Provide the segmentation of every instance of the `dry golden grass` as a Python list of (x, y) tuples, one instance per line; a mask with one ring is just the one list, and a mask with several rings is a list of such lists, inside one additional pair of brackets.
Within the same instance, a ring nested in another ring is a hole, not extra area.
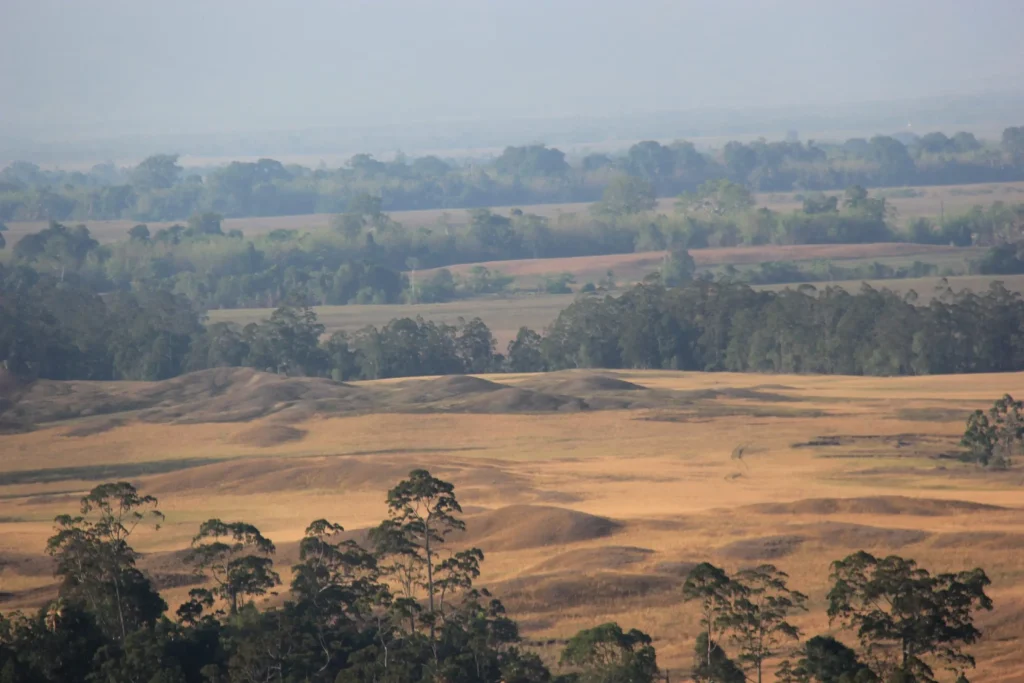
[[(996, 609), (980, 619), (986, 638), (974, 649), (980, 663), (974, 681), (1024, 680), (1024, 658), (1016, 642), (1024, 627), (1024, 572), (1019, 561), (1024, 548), (1023, 471), (987, 472), (936, 455), (954, 449), (967, 412), (1006, 392), (1024, 395), (1024, 374), (880, 379), (876, 378), (650, 372), (601, 373), (659, 392), (716, 390), (721, 393), (686, 410), (675, 403), (641, 409), (539, 414), (411, 414), (319, 415), (290, 426), (306, 432), (267, 448), (251, 448), (240, 435), (269, 422), (189, 425), (127, 423), (86, 437), (67, 437), (68, 424), (1, 438), (3, 471), (205, 458), (220, 462), (133, 478), (142, 489), (159, 497), (168, 522), (162, 530), (141, 535), (137, 543), (156, 567), (163, 551), (184, 547), (200, 521), (211, 516), (254, 522), (279, 544), (279, 564), (295, 561), (295, 543), (310, 520), (324, 516), (357, 530), (382, 518), (386, 489), (415, 466), (454, 482), (467, 512), (467, 542), (479, 543), (487, 555), (481, 582), (503, 597), (531, 640), (564, 639), (579, 629), (610, 619), (654, 634), (661, 666), (680, 672), (687, 667), (697, 627), (695, 610), (681, 602), (682, 575), (689, 564), (707, 559), (732, 570), (765, 558), (791, 574), (793, 585), (811, 596), (811, 612), (799, 621), (809, 634), (829, 631), (824, 609), (829, 562), (859, 548), (909, 556), (936, 572), (982, 566), (989, 572)], [(76, 498), (95, 482), (69, 480), (0, 486), (0, 558), (12, 559), (42, 549), (52, 515), (74, 509)], [(41, 563), (8, 563), (0, 574), (7, 607), (36, 604), (48, 595)], [(586, 372), (553, 376), (508, 375), (489, 378), (512, 385), (614, 386), (585, 381)], [(967, 509), (932, 500), (982, 503), (1002, 508)], [(187, 588), (167, 591), (174, 606)], [(741, 459), (731, 455), (738, 444), (746, 446)], [(789, 504), (811, 498), (836, 501)]]

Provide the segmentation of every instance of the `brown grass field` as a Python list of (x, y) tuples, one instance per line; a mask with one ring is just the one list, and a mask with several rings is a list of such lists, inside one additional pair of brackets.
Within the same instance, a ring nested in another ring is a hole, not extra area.
[(160, 383), (38, 383), (23, 396), (14, 413), (37, 424), (33, 431), (0, 435), (0, 608), (32, 607), (54, 593), (48, 562), (40, 555), (54, 515), (75, 510), (78, 496), (103, 479), (127, 478), (159, 498), (166, 525), (136, 537), (148, 572), (176, 587), (164, 590), (173, 611), (187, 590), (171, 550), (183, 549), (201, 521), (212, 516), (255, 523), (278, 544), (277, 561), (285, 582), (305, 524), (322, 516), (359, 530), (382, 519), (386, 490), (415, 466), (453, 482), (466, 511), (467, 533), (456, 543), (479, 545), (487, 556), (480, 582), (501, 597), (544, 657), (553, 658), (560, 642), (581, 628), (612, 620), (653, 634), (660, 664), (679, 679), (690, 663), (698, 616), (680, 595), (684, 574), (693, 563), (708, 560), (732, 570), (769, 560), (791, 575), (791, 585), (810, 595), (810, 612), (798, 620), (808, 636), (831, 631), (823, 610), (830, 561), (859, 549), (914, 558), (933, 572), (982, 567), (989, 573), (995, 610), (979, 617), (984, 639), (972, 649), (980, 664), (971, 679), (993, 683), (1024, 680), (1024, 657), (1019, 644), (1024, 628), (1024, 468), (991, 473), (943, 456), (956, 450), (966, 414), (1005, 393), (1024, 394), (1024, 374), (882, 378), (641, 372), (490, 376), (500, 386), (462, 378), (335, 384), (324, 380), (286, 379), (242, 369), (209, 371)]
[[(540, 331), (553, 322), (561, 311), (573, 301), (574, 295), (543, 295), (539, 294), (502, 298), (478, 298), (438, 304), (320, 306), (315, 309), (328, 334), (337, 331), (353, 332), (368, 325), (380, 327), (395, 318), (419, 316), (426, 319), (455, 325), (460, 317), (468, 320), (478, 316), (488, 325), (497, 340), (498, 350), (503, 351), (522, 325)], [(964, 276), (944, 278), (939, 277), (808, 283), (816, 287), (839, 286), (849, 291), (858, 291), (865, 282), (876, 289), (887, 288), (905, 295), (912, 289), (920, 297), (919, 301), (927, 302), (934, 294), (947, 286), (956, 291), (984, 292), (995, 280), (1001, 281), (1009, 290), (1024, 293), (1024, 275), (1001, 276)], [(268, 318), (273, 309), (233, 309), (208, 311), (209, 322), (232, 322), (242, 325)], [(789, 288), (798, 288), (800, 284), (781, 284), (756, 287), (777, 291)], [(621, 283), (629, 280), (620, 277), (616, 269), (616, 277)], [(605, 272), (597, 267), (600, 276)]]
[[(975, 205), (988, 205), (996, 201), (1013, 202), (1024, 202), (1024, 182), (973, 185), (935, 186), (912, 188), (886, 188), (875, 191), (887, 196), (888, 203), (896, 209), (898, 223), (903, 223), (918, 216), (939, 216), (942, 212), (953, 213), (964, 211)], [(332, 216), (328, 214), (271, 217), (231, 218), (224, 221), (224, 230), (238, 229), (249, 235), (263, 234), (278, 229), (312, 230), (329, 226)], [(391, 216), (406, 227), (414, 228), (433, 225), (443, 221), (455, 227), (467, 221), (465, 209), (425, 210), (391, 212)], [(106, 243), (122, 239), (130, 228), (139, 222), (128, 220), (84, 221), (96, 239)], [(587, 213), (589, 203), (565, 203), (525, 206), (519, 208), (553, 219), (564, 213)], [(776, 210), (792, 210), (801, 206), (794, 193), (766, 193), (758, 196), (759, 205)], [(7, 240), (12, 245), (26, 234), (39, 231), (48, 225), (45, 221), (8, 222)], [(673, 212), (675, 198), (664, 198), (659, 201), (658, 210), (667, 213)], [(152, 230), (171, 226), (175, 222), (149, 222)], [(494, 207), (494, 211), (502, 213), (513, 207)], [(901, 193), (915, 196), (895, 196)]]

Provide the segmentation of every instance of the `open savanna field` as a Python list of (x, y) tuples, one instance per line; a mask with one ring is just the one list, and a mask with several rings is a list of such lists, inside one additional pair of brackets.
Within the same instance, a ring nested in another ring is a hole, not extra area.
[[(874, 193), (887, 197), (887, 201), (896, 211), (897, 222), (901, 225), (914, 218), (924, 216), (938, 217), (943, 211), (949, 214), (965, 211), (976, 205), (986, 206), (998, 201), (1010, 203), (1024, 201), (1024, 182), (877, 189)], [(268, 233), (277, 229), (314, 230), (326, 228), (331, 224), (332, 214), (307, 214), (288, 216), (238, 218), (228, 218), (221, 224), (225, 231), (237, 229), (250, 236)], [(406, 227), (414, 229), (444, 223), (452, 227), (468, 223), (467, 211), (462, 209), (431, 209), (390, 212), (391, 217)], [(85, 224), (99, 242), (111, 242), (125, 238), (129, 229), (140, 222), (131, 220), (79, 221), (68, 220), (69, 224)], [(523, 206), (518, 208), (553, 220), (564, 214), (587, 214), (590, 205), (586, 203), (563, 203)], [(763, 193), (756, 196), (759, 206), (785, 211), (800, 208), (801, 202), (794, 193)], [(8, 223), (7, 241), (12, 245), (26, 234), (39, 231), (47, 226), (47, 221), (16, 221)], [(670, 214), (674, 209), (675, 198), (664, 198), (658, 201), (657, 211)], [(152, 231), (185, 221), (155, 221), (147, 223)], [(506, 213), (513, 207), (494, 207), (495, 212)], [(828, 194), (842, 194), (835, 190)]]
[(580, 629), (612, 620), (653, 634), (660, 664), (677, 680), (690, 664), (699, 615), (680, 595), (685, 574), (696, 562), (711, 561), (730, 570), (770, 561), (791, 575), (791, 586), (810, 595), (809, 612), (797, 619), (807, 635), (832, 632), (824, 612), (830, 562), (858, 549), (913, 558), (934, 572), (984, 567), (996, 609), (979, 617), (984, 639), (971, 650), (980, 663), (972, 681), (1024, 681), (1024, 564), (1024, 470), (985, 471), (954, 458), (967, 415), (1005, 393), (1024, 394), (1024, 374), (890, 378), (717, 374), (647, 371), (427, 378), (345, 384), (223, 368), (156, 383), (39, 382), (24, 387), (7, 383), (7, 432), (0, 436), (0, 610), (34, 607), (54, 594), (51, 566), (42, 552), (55, 514), (76, 511), (78, 497), (101, 481), (127, 479), (158, 499), (167, 519), (162, 529), (132, 536), (173, 610), (194, 583), (179, 555), (201, 522), (209, 517), (252, 522), (277, 543), (277, 566), (287, 584), (304, 526), (321, 516), (343, 524), (358, 539), (385, 515), (385, 491), (416, 467), (454, 483), (468, 526), (453, 547), (478, 546), (487, 554), (479, 582), (502, 598), (532, 644), (552, 663), (560, 643)]

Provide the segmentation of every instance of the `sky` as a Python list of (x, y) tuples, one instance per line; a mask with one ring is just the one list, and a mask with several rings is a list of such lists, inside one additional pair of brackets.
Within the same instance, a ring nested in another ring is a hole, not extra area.
[(1017, 89), (1024, 80), (1024, 3), (1019, 0), (672, 0), (0, 0), (0, 131), (59, 130), (64, 137), (74, 133), (236, 132), (332, 125), (403, 124), (596, 116), (728, 107), (812, 106)]

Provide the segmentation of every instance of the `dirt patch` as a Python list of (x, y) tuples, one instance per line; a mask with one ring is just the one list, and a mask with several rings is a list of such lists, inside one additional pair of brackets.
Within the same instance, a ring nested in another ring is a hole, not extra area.
[(620, 608), (624, 601), (634, 603), (648, 596), (657, 596), (663, 601), (667, 594), (677, 594), (682, 583), (682, 577), (652, 574), (632, 574), (601, 572), (591, 575), (581, 575), (577, 572), (565, 572), (551, 575), (537, 575), (518, 578), (494, 584), (490, 589), (518, 611), (536, 611), (549, 613), (585, 605), (604, 604)]
[(899, 434), (897, 435), (831, 435), (819, 436), (804, 442), (793, 443), (791, 447), (795, 449), (808, 448), (821, 448), (847, 446), (861, 446), (884, 445), (899, 448), (905, 448), (920, 445), (926, 443), (938, 441), (936, 437), (920, 434)]
[(912, 421), (935, 422), (965, 422), (970, 413), (968, 410), (955, 408), (927, 407), (921, 408), (902, 408), (897, 411), (896, 417), (901, 420)]
[(746, 560), (762, 560), (775, 559), (787, 556), (795, 552), (806, 539), (802, 536), (796, 535), (778, 535), (747, 539), (744, 539), (730, 543), (718, 549), (718, 554), (731, 559)]
[(477, 413), (530, 413), (553, 412), (574, 412), (588, 409), (588, 403), (581, 398), (550, 394), (518, 388), (509, 387), (470, 399), (459, 406), (451, 406), (455, 410)]
[(850, 514), (909, 515), (920, 516), (939, 516), (998, 510), (1004, 509), (997, 506), (959, 500), (950, 500), (908, 497), (904, 496), (875, 496), (851, 498), (819, 498), (798, 500), (790, 503), (772, 503), (752, 505), (745, 508), (752, 511), (765, 514), (802, 514), (817, 515)]
[(993, 531), (973, 531), (971, 532), (954, 532), (938, 534), (931, 542), (932, 548), (966, 548), (990, 550), (1002, 550), (1016, 552), (1024, 550), (1024, 534), (1020, 533)]
[(760, 391), (797, 391), (796, 387), (780, 384), (762, 384), (751, 387), (751, 390)]
[(41, 554), (33, 554), (14, 552), (1, 552), (0, 557), (0, 570), (7, 572), (13, 572), (22, 576), (47, 576), (52, 575), (55, 565), (54, 561), (51, 557)]
[[(356, 490), (366, 489), (385, 490), (408, 475), (409, 465), (394, 462), (343, 457), (313, 457), (309, 458), (252, 458), (231, 460), (192, 469), (154, 477), (146, 481), (144, 486), (145, 492), (163, 495), (179, 492), (222, 491), (238, 494), (264, 493), (285, 490), (317, 489)], [(433, 468), (436, 475), (444, 472), (439, 468)]]
[(531, 568), (530, 572), (547, 573), (567, 570), (588, 572), (593, 571), (611, 569), (619, 569), (642, 562), (655, 553), (652, 549), (627, 546), (605, 546), (597, 548), (584, 548), (561, 553)]
[(230, 440), (234, 443), (261, 448), (276, 446), (285, 443), (300, 441), (306, 436), (307, 431), (286, 425), (268, 424), (253, 427), (245, 430), (236, 435)]
[(586, 396), (592, 393), (649, 391), (646, 387), (611, 376), (598, 374), (558, 373), (549, 373), (530, 380), (519, 385), (525, 387), (545, 392), (575, 396)]
[(727, 417), (782, 418), (800, 419), (825, 417), (834, 414), (821, 410), (781, 406), (743, 405), (733, 405), (711, 401), (706, 401), (684, 406), (676, 410), (663, 412), (638, 418), (642, 421), (669, 422), (685, 423)]
[(508, 386), (473, 376), (463, 375), (455, 375), (423, 380), (417, 379), (404, 381), (399, 384), (399, 392), (395, 395), (393, 401), (404, 403), (427, 403), (458, 398), (470, 395), (491, 392), (509, 388)]
[(458, 543), (477, 546), (493, 551), (519, 550), (529, 548), (565, 545), (610, 536), (622, 525), (610, 519), (559, 507), (532, 505), (512, 505), (465, 518), (467, 530), (455, 539)]
[(66, 437), (77, 438), (86, 437), (107, 432), (125, 424), (125, 420), (118, 418), (109, 418), (105, 419), (91, 420), (79, 426), (69, 429), (62, 434)]
[[(111, 481), (123, 479), (132, 479), (143, 476), (177, 471), (192, 468), (200, 469), (209, 464), (222, 461), (218, 459), (202, 458), (180, 459), (132, 463), (29, 470), (17, 470), (0, 473), (0, 486), (8, 485), (49, 483), (63, 481)], [(36, 498), (34, 502), (42, 502), (42, 496)]]
[(850, 549), (873, 548), (895, 549), (922, 542), (930, 536), (928, 532), (910, 529), (889, 528), (833, 522), (819, 523), (795, 528), (808, 536), (814, 535), (823, 545)]
[(699, 564), (694, 561), (667, 561), (658, 563), (653, 568), (655, 572), (680, 577), (685, 577)]
[(746, 388), (725, 387), (713, 389), (704, 389), (689, 391), (676, 391), (672, 392), (673, 397), (689, 401), (704, 401), (720, 399), (747, 400), (769, 403), (782, 402), (797, 402), (801, 399), (776, 393)]

